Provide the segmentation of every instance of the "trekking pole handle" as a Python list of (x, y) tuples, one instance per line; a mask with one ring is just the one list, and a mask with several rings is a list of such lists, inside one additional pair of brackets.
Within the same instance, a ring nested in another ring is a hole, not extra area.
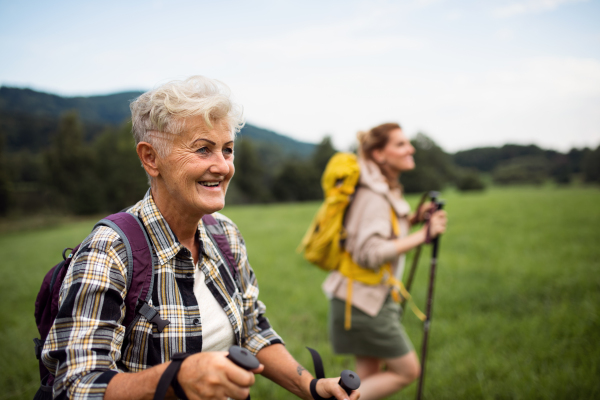
[(357, 390), (360, 386), (360, 379), (358, 375), (354, 372), (350, 370), (344, 370), (340, 375), (340, 379), (338, 383), (346, 392), (349, 396), (353, 390)]
[[(258, 368), (260, 364), (259, 360), (248, 350), (236, 345), (232, 345), (229, 349), (229, 353), (226, 357), (239, 367), (245, 369), (249, 371)], [(251, 400), (250, 394), (249, 394), (246, 400)]]
[(431, 201), (435, 203), (437, 198), (439, 197), (440, 193), (441, 192), (435, 191), (430, 191), (428, 195), (430, 197)]
[(236, 345), (234, 345), (229, 348), (229, 353), (226, 357), (238, 366), (249, 371), (258, 368), (260, 364), (259, 360), (248, 350)]

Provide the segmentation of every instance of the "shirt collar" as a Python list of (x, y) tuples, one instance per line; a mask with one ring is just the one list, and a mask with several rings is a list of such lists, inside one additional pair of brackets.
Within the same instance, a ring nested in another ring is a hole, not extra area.
[(202, 220), (201, 220), (199, 224), (198, 229), (199, 237), (202, 243), (202, 251), (204, 255), (215, 261), (219, 261), (220, 259), (218, 252), (213, 242), (207, 234), (206, 229)]
[[(142, 200), (129, 211), (138, 214), (147, 230), (150, 238), (156, 251), (158, 261), (161, 266), (167, 263), (182, 250), (183, 246), (172, 231), (168, 223), (158, 208), (149, 189)], [(219, 257), (218, 253), (213, 243), (208, 236), (202, 221), (199, 220), (198, 231), (199, 238), (202, 244), (201, 249), (202, 253), (213, 260), (218, 261)]]
[(143, 223), (154, 246), (159, 264), (162, 266), (174, 257), (183, 247), (172, 231), (153, 199), (150, 188), (142, 200), (137, 204), (130, 211), (138, 214)]

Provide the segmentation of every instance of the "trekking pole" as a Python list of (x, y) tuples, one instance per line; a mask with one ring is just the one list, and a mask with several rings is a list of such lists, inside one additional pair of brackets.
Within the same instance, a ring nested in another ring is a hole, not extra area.
[[(437, 261), (437, 257), (439, 246), (439, 241), (440, 237), (438, 234), (432, 241), (433, 248), (432, 249), (432, 254), (428, 292), (426, 311), (426, 319), (424, 322), (424, 326), (421, 359), (421, 373), (419, 381), (416, 399), (421, 400), (425, 374), (425, 366), (427, 353), (428, 337), (432, 317), (433, 295)], [(444, 202), (436, 199), (434, 203), (435, 205), (434, 212), (443, 208)]]
[[(416, 271), (418, 264), (422, 247), (420, 244), (415, 250), (415, 252), (405, 287), (406, 291), (410, 293), (411, 288)], [(426, 198), (429, 196), (431, 200), (435, 204), (436, 200), (439, 196), (439, 192), (435, 191), (431, 191), (423, 194), (417, 207), (417, 213), (418, 213)], [(407, 299), (403, 298), (401, 302), (401, 306), (403, 307)], [(429, 218), (429, 216), (426, 216), (426, 222)]]

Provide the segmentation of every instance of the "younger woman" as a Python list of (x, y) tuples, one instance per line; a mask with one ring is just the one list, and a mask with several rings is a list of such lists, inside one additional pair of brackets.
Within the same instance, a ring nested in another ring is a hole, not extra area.
[[(360, 181), (353, 200), (347, 212), (345, 224), (347, 235), (345, 248), (357, 265), (363, 268), (378, 270), (388, 262), (396, 279), (401, 279), (405, 258), (405, 253), (426, 241), (428, 228), (431, 239), (446, 231), (446, 214), (442, 209), (431, 215), (429, 225), (409, 235), (410, 221), (421, 221), (427, 207), (423, 207), (414, 215), (410, 215), (410, 207), (403, 197), (399, 180), (401, 173), (415, 168), (413, 155), (416, 151), (397, 123), (387, 123), (358, 134), (359, 144)], [(331, 339), (335, 353), (354, 354), (356, 358), (356, 371), (361, 379), (361, 400), (381, 399), (398, 391), (420, 377), (420, 365), (415, 351), (400, 322), (401, 307), (391, 296), (392, 287), (386, 283), (369, 285), (353, 280), (352, 285), (350, 329), (345, 326), (348, 317), (345, 312), (348, 278), (338, 271), (333, 271), (324, 282), (323, 288), (331, 297), (329, 327)]]

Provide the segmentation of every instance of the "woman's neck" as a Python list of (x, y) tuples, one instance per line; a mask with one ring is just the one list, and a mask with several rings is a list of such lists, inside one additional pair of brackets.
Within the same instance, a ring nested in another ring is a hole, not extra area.
[(167, 198), (160, 195), (160, 190), (156, 190), (153, 186), (151, 190), (153, 196), (153, 200), (172, 231), (182, 245), (188, 249), (192, 254), (195, 264), (199, 256), (199, 244), (196, 236), (199, 222), (203, 215), (189, 215), (173, 208), (173, 204), (166, 200)]
[(399, 184), (400, 172), (392, 169), (390, 168), (386, 165), (380, 165), (380, 169), (382, 173), (382, 174), (386, 179), (390, 188), (394, 188), (398, 186)]

